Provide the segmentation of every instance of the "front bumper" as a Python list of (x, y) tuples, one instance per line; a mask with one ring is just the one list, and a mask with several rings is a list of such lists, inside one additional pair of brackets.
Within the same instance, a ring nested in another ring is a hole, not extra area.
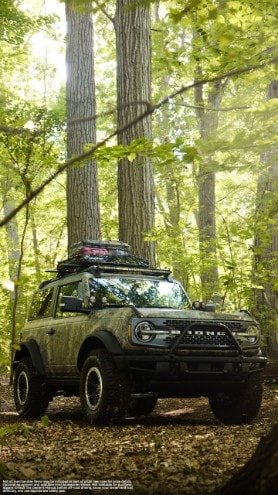
[(116, 363), (119, 368), (130, 372), (134, 380), (137, 391), (151, 391), (156, 393), (161, 397), (178, 397), (208, 395), (211, 393), (220, 391), (235, 390), (244, 385), (250, 374), (261, 373), (266, 366), (267, 358), (260, 356), (247, 356), (239, 355), (224, 356), (208, 355), (204, 356), (198, 355), (191, 355), (169, 354), (165, 355), (149, 354), (147, 355), (124, 355), (116, 357)]

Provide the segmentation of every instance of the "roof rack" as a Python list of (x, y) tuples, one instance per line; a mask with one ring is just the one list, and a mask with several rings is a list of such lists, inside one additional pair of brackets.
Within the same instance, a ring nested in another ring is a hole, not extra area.
[[(56, 273), (58, 279), (66, 275), (72, 274), (84, 271), (88, 271), (99, 277), (105, 273), (130, 273), (164, 277), (167, 278), (171, 274), (170, 270), (151, 267), (149, 261), (139, 257), (131, 253), (129, 245), (119, 241), (82, 240), (78, 243), (72, 245), (69, 250), (69, 258), (58, 262)], [(43, 282), (44, 285), (49, 282)]]
[(132, 273), (137, 274), (159, 276), (168, 277), (171, 272), (169, 269), (165, 269), (155, 268), (148, 266), (144, 265), (126, 264), (116, 264), (109, 262), (100, 261), (92, 263), (85, 262), (81, 263), (83, 264), (70, 262), (68, 263), (64, 262), (60, 266), (58, 272), (58, 276), (59, 278), (66, 275), (66, 274), (77, 273), (84, 271), (88, 271), (93, 273), (99, 277), (105, 273)]
[(93, 265), (105, 264), (116, 266), (139, 266), (150, 267), (149, 261), (134, 255), (129, 250), (129, 245), (116, 241), (105, 242), (101, 241), (81, 241), (81, 242), (71, 246), (68, 259), (59, 262), (57, 266), (57, 271), (63, 274), (65, 273), (78, 271)]
[(150, 267), (136, 266), (133, 265), (129, 266), (124, 266), (104, 265), (100, 264), (96, 265), (90, 267), (89, 271), (91, 270), (95, 272), (96, 274), (100, 276), (104, 273), (130, 273), (146, 275), (161, 276), (167, 277), (170, 275), (171, 271), (167, 269), (154, 268)]

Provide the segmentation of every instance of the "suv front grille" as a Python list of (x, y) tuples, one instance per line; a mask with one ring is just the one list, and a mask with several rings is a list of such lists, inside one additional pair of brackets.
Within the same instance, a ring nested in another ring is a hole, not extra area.
[[(165, 326), (170, 327), (176, 329), (183, 330), (194, 322), (197, 326), (199, 322), (198, 320), (190, 320), (174, 319), (172, 320), (165, 320)], [(219, 324), (222, 324), (229, 328), (232, 331), (242, 331), (243, 327), (240, 321), (224, 321), (218, 320), (216, 321), (211, 322), (213, 323), (208, 323), (207, 328), (208, 329), (212, 329), (213, 327), (217, 328)], [(199, 326), (203, 329), (205, 327), (206, 323), (205, 322)]]
[(178, 346), (178, 347), (191, 346), (205, 347), (207, 348), (216, 347), (235, 348), (236, 346), (234, 338), (228, 333), (222, 325), (228, 327), (231, 331), (237, 329), (238, 331), (241, 327), (240, 322), (221, 322), (203, 323), (185, 320), (165, 320), (165, 326), (169, 329), (174, 330), (178, 330), (184, 335), (180, 338), (180, 335), (169, 335), (163, 340), (169, 345), (174, 344), (177, 339), (180, 339)]

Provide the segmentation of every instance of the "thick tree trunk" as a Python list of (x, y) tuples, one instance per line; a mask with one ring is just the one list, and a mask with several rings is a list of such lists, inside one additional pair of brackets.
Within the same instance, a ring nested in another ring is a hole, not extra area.
[[(91, 3), (85, 1), (81, 7), (87, 9), (84, 13), (74, 9), (75, 2), (67, 0), (66, 5), (67, 33), (66, 63), (67, 69), (66, 97), (67, 117), (67, 158), (82, 153), (85, 145), (96, 143), (96, 132), (95, 117), (96, 113), (94, 77), (93, 50), (93, 27), (92, 16), (89, 10)], [(101, 237), (98, 188), (97, 167), (95, 161), (88, 161), (79, 166), (69, 169), (67, 177), (67, 204), (68, 226), (68, 245), (83, 239), (97, 239)]]
[(262, 438), (255, 452), (251, 458), (243, 468), (221, 489), (217, 493), (217, 495), (233, 495), (237, 494), (252, 495), (277, 495), (278, 481), (278, 425), (275, 425), (268, 435), (264, 438)]
[[(134, 0), (117, 0), (115, 23), (117, 56), (117, 89), (118, 123), (119, 130), (123, 128), (148, 109), (151, 102), (151, 36), (149, 7), (138, 6), (138, 2)], [(154, 225), (154, 184), (151, 160), (147, 157), (137, 156), (133, 160), (124, 159), (120, 161), (118, 168), (119, 233), (119, 239), (131, 245), (135, 254), (149, 259), (151, 263), (155, 263), (154, 243), (145, 240), (145, 235), (151, 232)], [(121, 132), (118, 137), (119, 144), (128, 145), (135, 139), (144, 138), (151, 140), (151, 115)]]

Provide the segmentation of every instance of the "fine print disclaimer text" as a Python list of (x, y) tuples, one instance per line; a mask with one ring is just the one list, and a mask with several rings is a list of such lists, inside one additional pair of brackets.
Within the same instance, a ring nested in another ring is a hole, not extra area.
[(131, 480), (3, 480), (2, 485), (2, 492), (8, 494), (33, 494), (45, 493), (47, 494), (52, 493), (54, 494), (65, 493), (69, 490), (133, 490), (133, 486)]

